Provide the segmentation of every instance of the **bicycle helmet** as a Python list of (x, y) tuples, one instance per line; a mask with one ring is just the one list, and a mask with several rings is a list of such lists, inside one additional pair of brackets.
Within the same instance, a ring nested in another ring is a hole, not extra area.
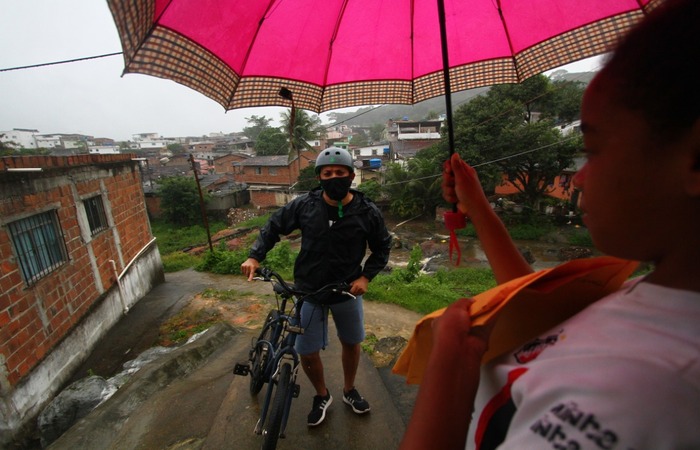
[(316, 175), (319, 173), (322, 166), (333, 165), (347, 166), (352, 174), (353, 170), (354, 172), (353, 159), (350, 153), (344, 149), (336, 147), (330, 147), (321, 151), (316, 159), (315, 168)]

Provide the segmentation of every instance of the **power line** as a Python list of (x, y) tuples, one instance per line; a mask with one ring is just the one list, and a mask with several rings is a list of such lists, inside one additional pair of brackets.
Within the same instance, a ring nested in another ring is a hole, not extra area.
[(21, 70), (49, 66), (62, 64), (78, 62), (108, 57), (115, 56), (124, 54), (122, 52), (113, 52), (115, 53), (110, 53), (92, 56), (51, 62), (22, 66), (13, 67), (0, 69), (0, 72), (6, 72), (8, 71)]
[[(572, 136), (567, 138), (562, 139), (556, 142), (539, 147), (492, 160), (477, 164), (471, 165), (471, 167), (475, 168), (518, 157), (527, 154), (560, 144), (576, 138), (576, 136)], [(402, 184), (420, 180), (435, 178), (442, 176), (442, 172), (438, 174), (436, 174), (423, 177), (414, 178), (407, 180), (383, 184), (387, 186)]]

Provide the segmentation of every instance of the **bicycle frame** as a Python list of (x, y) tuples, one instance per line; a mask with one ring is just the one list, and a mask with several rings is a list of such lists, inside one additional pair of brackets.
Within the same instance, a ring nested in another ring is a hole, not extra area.
[[(272, 356), (265, 368), (264, 377), (267, 381), (268, 385), (260, 416), (255, 428), (255, 434), (262, 434), (270, 407), (275, 383), (279, 374), (281, 365), (288, 362), (292, 364), (291, 381), (294, 387), (290, 396), (286, 400), (280, 433), (283, 437), (289, 415), (292, 397), (298, 395), (298, 386), (296, 382), (300, 360), (298, 354), (294, 348), (297, 335), (304, 331), (299, 326), (291, 325), (290, 320), (300, 324), (300, 311), (303, 301), (291, 296), (294, 305), (292, 309), (295, 315), (284, 314), (288, 298), (283, 298), (279, 311), (280, 313), (276, 319), (265, 326), (273, 328), (272, 342), (257, 341), (256, 345), (265, 345)], [(281, 342), (276, 347), (273, 342)]]

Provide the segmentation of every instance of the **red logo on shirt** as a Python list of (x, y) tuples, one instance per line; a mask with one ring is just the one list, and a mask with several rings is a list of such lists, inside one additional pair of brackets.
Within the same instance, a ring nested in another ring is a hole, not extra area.
[(560, 330), (558, 334), (536, 339), (526, 344), (517, 351), (514, 355), (515, 358), (518, 363), (523, 364), (527, 363), (537, 358), (544, 350), (544, 349), (557, 343), (561, 334), (564, 330)]

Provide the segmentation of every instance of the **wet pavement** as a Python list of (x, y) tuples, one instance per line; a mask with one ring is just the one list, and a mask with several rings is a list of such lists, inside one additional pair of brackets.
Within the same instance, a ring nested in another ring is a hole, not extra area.
[[(263, 439), (253, 433), (265, 389), (255, 398), (248, 391), (249, 378), (231, 374), (234, 363), (246, 360), (250, 342), (258, 332), (245, 328), (218, 324), (194, 342), (176, 350), (142, 368), (112, 397), (75, 425), (48, 448), (55, 449), (258, 449)], [(313, 391), (304, 374), (299, 373), (300, 397), (294, 400), (286, 438), (279, 441), (278, 448), (326, 449), (330, 447), (349, 449), (397, 449), (418, 388), (406, 385), (403, 378), (391, 374), (389, 366), (377, 368), (366, 354), (362, 354), (356, 385), (372, 406), (372, 412), (362, 416), (355, 415), (342, 401), (342, 375), (339, 343), (331, 338), (330, 345), (322, 354), (326, 370), (327, 383), (334, 399), (324, 423), (314, 429), (306, 426), (306, 417), (312, 402)], [(206, 288), (252, 290), (268, 294), (272, 288), (264, 283), (248, 283), (242, 276), (221, 276), (188, 270), (166, 275), (166, 281), (157, 286), (117, 323), (76, 373), (75, 380), (92, 372), (107, 377), (120, 371), (124, 362), (131, 360), (154, 344), (160, 324), (179, 311)], [(365, 302), (366, 329), (379, 337), (398, 336), (408, 337), (420, 315), (395, 306)]]

